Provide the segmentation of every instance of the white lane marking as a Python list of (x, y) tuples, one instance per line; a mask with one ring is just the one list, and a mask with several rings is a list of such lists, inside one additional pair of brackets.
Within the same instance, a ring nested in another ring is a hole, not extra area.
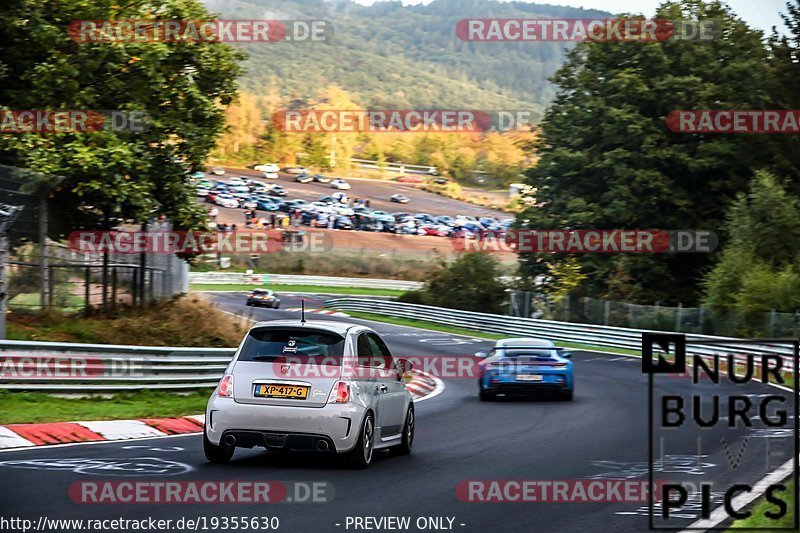
[(113, 420), (111, 421), (79, 421), (77, 423), (103, 436), (108, 440), (121, 440), (152, 436), (161, 436), (166, 434), (150, 426), (139, 420)]
[(630, 359), (626, 357), (615, 357), (617, 358), (608, 359), (608, 362), (625, 361), (630, 361)]
[(0, 466), (10, 468), (15, 468), (33, 470), (72, 471), (77, 474), (112, 476), (110, 477), (121, 476), (128, 477), (162, 475), (166, 476), (182, 474), (194, 470), (191, 466), (184, 463), (152, 457), (136, 457), (134, 458), (101, 458), (97, 459), (75, 458), (32, 459), (1, 461)]
[(6, 451), (5, 449), (36, 446), (34, 443), (26, 439), (4, 426), (0, 426), (0, 451)]

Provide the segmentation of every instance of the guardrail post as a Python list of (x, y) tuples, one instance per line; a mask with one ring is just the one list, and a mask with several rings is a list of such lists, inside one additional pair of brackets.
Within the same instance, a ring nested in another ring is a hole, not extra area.
[(681, 327), (683, 310), (682, 303), (679, 303), (677, 308), (676, 317), (676, 322), (675, 331), (681, 331)]
[(604, 305), (604, 325), (609, 325), (610, 302), (609, 300), (605, 300)]

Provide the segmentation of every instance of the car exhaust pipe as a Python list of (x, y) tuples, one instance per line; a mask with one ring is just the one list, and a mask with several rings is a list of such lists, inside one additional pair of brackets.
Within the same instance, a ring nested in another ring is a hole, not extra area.
[(224, 437), (224, 444), (229, 447), (234, 447), (236, 444), (236, 438), (234, 435), (230, 434)]
[(317, 443), (317, 450), (320, 451), (326, 451), (329, 449), (329, 445), (327, 441), (323, 440), (319, 440)]

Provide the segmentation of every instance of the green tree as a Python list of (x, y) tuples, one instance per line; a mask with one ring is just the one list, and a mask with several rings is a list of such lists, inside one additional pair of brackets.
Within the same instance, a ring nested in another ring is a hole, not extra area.
[[(615, 229), (619, 228), (700, 229), (720, 231), (726, 206), (746, 187), (754, 169), (768, 165), (770, 154), (755, 148), (757, 135), (714, 135), (670, 132), (665, 118), (676, 109), (744, 108), (763, 109), (769, 99), (764, 82), (770, 72), (761, 33), (751, 29), (718, 1), (685, 0), (661, 4), (654, 18), (691, 21), (716, 20), (724, 31), (715, 41), (670, 40), (662, 43), (582, 43), (569, 52), (567, 61), (554, 78), (559, 90), (541, 125), (540, 160), (527, 174), (527, 183), (537, 188), (538, 205), (518, 215), (519, 220), (529, 220), (530, 227), (540, 229)], [(701, 254), (642, 256), (632, 260), (612, 255), (590, 254), (578, 258), (586, 275), (585, 292), (597, 296), (607, 296), (613, 279), (616, 293), (636, 294), (639, 301), (692, 302), (699, 298), (698, 284), (711, 258)], [(546, 274), (546, 263), (561, 260), (558, 254), (535, 258), (529, 254), (521, 257), (521, 267), (531, 275)], [(635, 291), (627, 291), (619, 285), (619, 265), (622, 261)]]
[(495, 313), (499, 314), (503, 312), (506, 297), (505, 292), (506, 287), (499, 279), (500, 273), (497, 259), (488, 254), (476, 253), (466, 253), (459, 256), (457, 260), (450, 264), (443, 263), (429, 275), (417, 301), (428, 305), (473, 311)]
[(202, 165), (224, 125), (224, 108), (236, 97), (236, 77), (240, 71), (237, 62), (244, 57), (223, 43), (98, 42), (82, 44), (69, 39), (67, 25), (76, 20), (170, 19), (208, 20), (212, 17), (197, 0), (136, 0), (120, 3), (113, 0), (7, 0), (0, 5), (0, 35), (4, 36), (0, 51), (0, 101), (6, 109), (140, 111), (148, 117), (145, 131), (106, 130), (90, 133), (63, 133), (0, 135), (0, 163), (63, 177), (51, 203), (73, 227), (106, 228), (123, 221), (141, 222), (156, 213), (168, 216), (178, 228), (197, 228), (204, 223), (203, 212), (195, 202), (188, 181), (188, 173)]
[(797, 268), (797, 259), (800, 246), (800, 227), (796, 224), (800, 216), (800, 200), (786, 191), (770, 173), (760, 172), (755, 178), (748, 193), (740, 195), (730, 208), (727, 216), (726, 229), (729, 241), (718, 264), (709, 273), (704, 280), (706, 304), (716, 309), (737, 309), (749, 314), (775, 309), (790, 312), (800, 308), (800, 273)]

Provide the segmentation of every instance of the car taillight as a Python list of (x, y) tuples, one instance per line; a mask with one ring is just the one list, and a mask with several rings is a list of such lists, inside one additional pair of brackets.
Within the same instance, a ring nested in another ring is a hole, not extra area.
[(345, 403), (349, 402), (350, 394), (350, 388), (348, 383), (343, 381), (338, 381), (332, 390), (329, 398), (328, 403)]
[(228, 374), (224, 376), (220, 381), (217, 390), (217, 395), (221, 397), (233, 397), (233, 375)]

